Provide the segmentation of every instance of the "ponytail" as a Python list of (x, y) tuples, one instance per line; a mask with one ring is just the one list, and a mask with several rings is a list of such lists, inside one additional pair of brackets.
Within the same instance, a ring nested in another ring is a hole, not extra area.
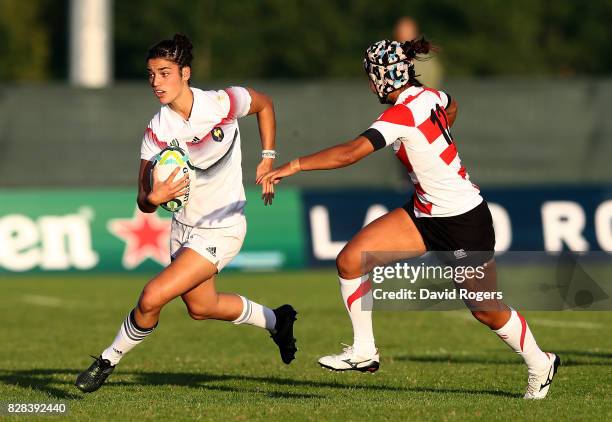
[(438, 51), (438, 48), (435, 46), (423, 36), (421, 36), (413, 40), (407, 41), (402, 43), (402, 49), (406, 55), (410, 60), (416, 59), (419, 60), (423, 60), (418, 58), (417, 59), (417, 55), (424, 55), (429, 53)]
[[(436, 52), (440, 50), (423, 36), (418, 37), (418, 38), (408, 41), (402, 43), (402, 50), (410, 61), (417, 60), (419, 61), (428, 60), (428, 58), (419, 57), (416, 55), (425, 55), (431, 52)], [(410, 85), (419, 87), (423, 84), (416, 78), (421, 75), (416, 75), (413, 64), (408, 68), (409, 82)]]

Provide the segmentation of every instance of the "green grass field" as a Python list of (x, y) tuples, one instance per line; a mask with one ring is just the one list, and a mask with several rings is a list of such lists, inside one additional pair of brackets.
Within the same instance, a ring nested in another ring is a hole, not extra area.
[(340, 342), (351, 343), (350, 323), (341, 304), (335, 274), (326, 270), (304, 272), (263, 274), (223, 274), (218, 281), (219, 290), (239, 292), (256, 301), (275, 306), (289, 301), (299, 312), (296, 330), (299, 351), (296, 360), (288, 367), (281, 362), (275, 345), (261, 329), (214, 321), (192, 321), (179, 299), (164, 309), (158, 330), (124, 359), (100, 391), (84, 396), (73, 385), (76, 375), (90, 364), (89, 354), (97, 354), (109, 344), (147, 279), (143, 275), (85, 276), (5, 276), (0, 279), (0, 402), (63, 402), (69, 406), (69, 419), (88, 420), (162, 419), (297, 420), (477, 420), (612, 420), (612, 335), (612, 312), (529, 312), (525, 314), (542, 348), (558, 353), (564, 361), (546, 400), (538, 402), (522, 401), (527, 375), (521, 360), (485, 327), (470, 318), (468, 312), (378, 312), (375, 316), (376, 339), (381, 351), (381, 369), (376, 374), (334, 373), (322, 370), (315, 362), (320, 355), (341, 351)]

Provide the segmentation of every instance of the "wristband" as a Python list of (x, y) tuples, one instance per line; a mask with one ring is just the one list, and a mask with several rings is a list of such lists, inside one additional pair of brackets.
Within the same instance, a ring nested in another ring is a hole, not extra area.
[(267, 158), (275, 159), (277, 156), (277, 154), (275, 150), (263, 150), (261, 154), (262, 159)]

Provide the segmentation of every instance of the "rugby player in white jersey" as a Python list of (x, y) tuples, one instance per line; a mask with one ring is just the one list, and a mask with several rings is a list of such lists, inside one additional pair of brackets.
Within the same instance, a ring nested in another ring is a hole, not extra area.
[[(246, 202), (242, 179), (240, 135), (237, 119), (252, 114), (257, 115), (263, 151), (261, 163), (257, 166), (257, 177), (271, 169), (275, 155), (275, 116), (272, 102), (268, 97), (251, 89), (232, 87), (217, 91), (205, 91), (190, 87), (192, 46), (187, 37), (177, 34), (173, 39), (159, 42), (148, 51), (147, 64), (150, 85), (162, 106), (147, 127), (142, 143), (137, 203), (141, 211), (152, 214), (160, 204), (183, 194), (189, 184), (190, 200), (188, 205), (172, 215), (170, 242), (171, 264), (146, 284), (135, 307), (123, 321), (115, 339), (76, 380), (76, 387), (85, 392), (93, 392), (101, 386), (123, 356), (150, 335), (158, 324), (160, 310), (179, 295), (186, 305), (188, 314), (195, 320), (215, 319), (253, 325), (267, 330), (279, 348), (282, 361), (288, 365), (294, 358), (296, 350), (293, 329), (296, 312), (289, 304), (273, 310), (236, 294), (218, 293), (215, 287), (215, 277), (240, 251), (246, 232), (244, 208)], [(196, 169), (195, 181), (185, 176), (175, 181), (176, 171), (165, 180), (160, 180), (153, 169), (152, 184), (150, 174), (153, 157), (170, 144), (186, 151)], [(273, 186), (264, 187), (263, 195), (267, 203), (272, 202)]]
[[(377, 262), (362, 262), (362, 252), (385, 251), (396, 253), (403, 258), (419, 256), (428, 251), (435, 251), (450, 265), (486, 266), (482, 291), (496, 284), (496, 271), (493, 256), (495, 240), (491, 214), (476, 185), (472, 183), (466, 170), (462, 165), (450, 130), (457, 113), (457, 104), (447, 93), (424, 87), (416, 78), (413, 63), (418, 54), (427, 54), (432, 47), (424, 37), (404, 43), (385, 40), (377, 42), (366, 50), (364, 66), (370, 80), (370, 86), (381, 102), (392, 105), (365, 132), (353, 140), (310, 155), (298, 158), (259, 178), (258, 183), (271, 186), (283, 178), (302, 171), (340, 168), (353, 164), (379, 149), (390, 145), (409, 173), (415, 188), (412, 200), (369, 224), (356, 234), (339, 254), (336, 261), (343, 300), (352, 322), (354, 337), (353, 344), (337, 355), (325, 356), (319, 359), (320, 366), (335, 370), (353, 370), (375, 372), (379, 367), (379, 354), (374, 341), (371, 312), (372, 294), (368, 273), (374, 265), (380, 265), (381, 256), (376, 258)], [(522, 356), (528, 368), (528, 385), (524, 398), (529, 399), (544, 399), (561, 360), (557, 356), (540, 350), (523, 316), (499, 300), (478, 303), (465, 301), (475, 318), (492, 329), (505, 343)], [(480, 286), (472, 280), (464, 285), (476, 290)]]

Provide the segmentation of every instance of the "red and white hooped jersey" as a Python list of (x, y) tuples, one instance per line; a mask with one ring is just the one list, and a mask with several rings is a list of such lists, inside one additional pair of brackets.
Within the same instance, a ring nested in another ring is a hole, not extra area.
[(170, 145), (178, 146), (188, 153), (191, 162), (196, 168), (196, 180), (190, 181), (190, 199), (186, 207), (174, 213), (173, 218), (188, 226), (214, 228), (231, 226), (240, 223), (244, 218), (244, 208), (246, 201), (242, 179), (240, 134), (237, 119), (248, 114), (252, 97), (244, 87), (231, 87), (224, 90), (214, 91), (205, 91), (192, 87), (193, 103), (190, 118), (186, 120), (167, 105), (163, 106), (150, 122), (143, 137), (141, 149), (141, 159), (150, 160), (163, 149)]
[(414, 204), (414, 212), (417, 217), (444, 217), (460, 215), (474, 208), (483, 201), (477, 186), (472, 183), (466, 170), (462, 165), (454, 141), (450, 132), (445, 110), (450, 104), (450, 96), (444, 92), (424, 87), (410, 87), (399, 95), (395, 105), (386, 110), (363, 134), (371, 140), (376, 148), (392, 145), (396, 155), (406, 168), (415, 187)]

